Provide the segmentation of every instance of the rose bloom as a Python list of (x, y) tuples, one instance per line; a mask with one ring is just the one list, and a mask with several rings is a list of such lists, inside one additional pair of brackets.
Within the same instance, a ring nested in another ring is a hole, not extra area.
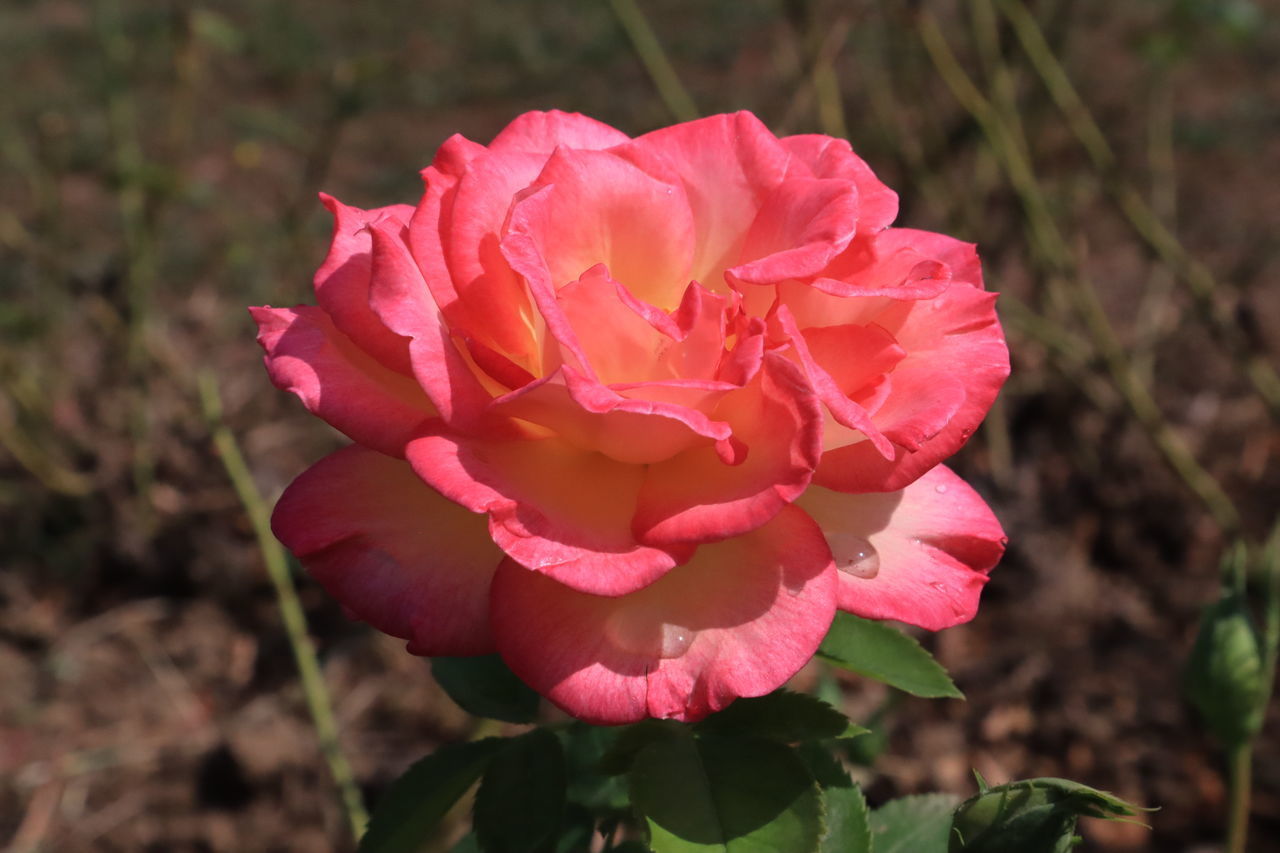
[(696, 720), (742, 696), (763, 695), (782, 684), (813, 656), (838, 610), (937, 630), (969, 619), (1005, 541), (999, 522), (972, 489), (940, 463), (970, 438), (1009, 372), (1007, 348), (973, 246), (942, 235), (890, 226), (898, 201), (844, 141), (814, 134), (777, 138), (750, 113), (715, 116), (632, 137), (580, 114), (522, 114), (486, 146), (454, 135), (425, 170), (420, 203), (362, 211), (323, 196), (336, 221), (330, 251), (314, 282), (318, 306), (253, 308), (272, 381), (356, 443), (319, 461), (288, 487), (273, 514), (274, 532), (354, 617), (405, 640), (414, 654), (464, 656), (497, 652), (520, 678), (578, 719), (606, 725), (657, 717)]

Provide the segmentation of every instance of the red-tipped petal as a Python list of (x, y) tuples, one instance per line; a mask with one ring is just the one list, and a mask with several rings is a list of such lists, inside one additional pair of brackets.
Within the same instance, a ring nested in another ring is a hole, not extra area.
[(988, 574), (1003, 554), (1005, 537), (998, 521), (977, 492), (944, 466), (937, 466), (900, 492), (874, 494), (845, 494), (812, 485), (796, 503), (816, 520), (828, 540), (839, 571), (839, 608), (867, 618), (897, 620), (936, 631), (972, 619)]
[(331, 196), (322, 193), (319, 198), (335, 219), (329, 253), (313, 279), (318, 304), (329, 314), (335, 326), (362, 349), (389, 368), (409, 375), (408, 340), (388, 329), (370, 308), (369, 299), (371, 256), (371, 239), (369, 228), (373, 223), (388, 220), (403, 228), (409, 220), (414, 208), (407, 205), (398, 205), (370, 210), (363, 210), (345, 205)]
[(802, 512), (788, 507), (765, 525), (745, 535), (719, 543), (700, 546), (691, 560), (644, 589), (615, 599), (586, 595), (507, 561), (499, 568), (492, 590), (493, 626), (500, 654), (520, 677), (572, 715), (594, 724), (624, 724), (650, 716), (695, 721), (741, 697), (764, 695), (782, 684), (813, 656), (834, 615), (835, 578), (829, 551), (816, 525)]
[(405, 445), (422, 422), (438, 414), (417, 383), (374, 359), (335, 328), (328, 314), (316, 306), (299, 306), (295, 308), (254, 307), (249, 310), (259, 327), (258, 339), (266, 354), (264, 360), (273, 384), (298, 396), (309, 410), (357, 442), (392, 456), (403, 456)]
[(488, 613), (489, 585), (502, 553), (489, 537), (484, 517), (468, 511), (438, 494), (415, 476), (409, 464), (354, 445), (327, 456), (298, 477), (283, 493), (272, 516), (272, 530), (310, 572), (350, 613), (389, 634), (408, 640), (410, 651), (425, 655), (474, 655), (492, 652)]

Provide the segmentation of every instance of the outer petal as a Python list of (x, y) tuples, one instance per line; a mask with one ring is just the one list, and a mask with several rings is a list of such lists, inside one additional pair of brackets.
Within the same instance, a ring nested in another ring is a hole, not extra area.
[(476, 655), (491, 652), (488, 605), (489, 583), (502, 554), (489, 538), (484, 519), (446, 499), (420, 481), (406, 463), (354, 445), (329, 455), (306, 471), (285, 490), (272, 515), (272, 528), (278, 538), (301, 560), (313, 577), (354, 615), (386, 633), (408, 640), (410, 652), (426, 655)]
[(615, 128), (581, 114), (552, 110), (543, 112), (527, 112), (516, 118), (494, 138), (489, 147), (493, 151), (517, 150), (548, 155), (558, 147), (578, 149), (604, 149), (630, 141), (629, 137)]
[(624, 724), (650, 716), (695, 721), (740, 697), (763, 695), (782, 684), (813, 656), (834, 615), (835, 574), (828, 549), (815, 523), (790, 506), (765, 525), (743, 536), (699, 548), (692, 560), (643, 590), (614, 599), (587, 595), (506, 561), (498, 570), (492, 590), (493, 629), (501, 655), (521, 678), (574, 716), (594, 724)]
[(335, 326), (362, 349), (391, 369), (409, 375), (408, 341), (387, 328), (369, 306), (371, 263), (371, 244), (370, 225), (388, 219), (403, 227), (409, 220), (414, 208), (407, 205), (396, 205), (367, 211), (345, 205), (331, 196), (322, 193), (319, 198), (335, 219), (329, 253), (313, 279), (318, 304), (330, 315)]
[[(988, 573), (1003, 555), (1005, 536), (998, 521), (978, 494), (950, 470), (940, 464), (902, 491), (883, 494), (844, 494), (812, 485), (797, 502), (823, 529), (840, 571), (839, 608), (868, 618), (897, 620), (936, 631), (972, 619)], [(878, 572), (867, 561), (878, 560)]]
[(889, 393), (880, 409), (872, 414), (875, 423), (902, 449), (892, 461), (881, 457), (867, 441), (827, 450), (814, 480), (825, 487), (851, 492), (892, 491), (902, 488), (964, 445), (982, 420), (1009, 373), (1008, 350), (994, 310), (995, 294), (957, 285), (929, 302), (898, 302), (878, 320), (908, 354), (889, 375)]
[(755, 378), (740, 391), (726, 396), (712, 416), (732, 425), (734, 442), (745, 446), (746, 460), (730, 466), (711, 448), (694, 449), (649, 467), (636, 512), (635, 527), (642, 540), (650, 543), (709, 542), (743, 533), (764, 524), (805, 489), (821, 452), (822, 415), (818, 400), (797, 367), (776, 353), (767, 353)]
[(421, 477), (450, 498), (475, 511), (489, 513), (491, 537), (516, 561), (577, 589), (601, 595), (620, 595), (648, 585), (688, 557), (693, 548), (681, 545), (656, 547), (639, 542), (631, 528), (644, 467), (617, 462), (597, 453), (580, 450), (555, 437), (532, 439), (510, 435), (452, 434), (442, 429), (429, 429), (407, 447), (407, 457)]
[(405, 445), (422, 422), (438, 414), (415, 381), (392, 370), (363, 351), (337, 329), (323, 309), (311, 306), (292, 308), (251, 307), (250, 312), (259, 327), (258, 339), (266, 353), (264, 360), (271, 379), (278, 388), (296, 394), (310, 410), (355, 441), (391, 456), (403, 456)]
[(896, 218), (898, 210), (898, 196), (878, 180), (868, 165), (853, 152), (847, 140), (821, 135), (799, 135), (782, 138), (781, 143), (796, 159), (805, 164), (816, 178), (838, 178), (852, 182), (857, 188), (859, 200), (858, 229), (860, 233), (873, 233), (883, 230)]

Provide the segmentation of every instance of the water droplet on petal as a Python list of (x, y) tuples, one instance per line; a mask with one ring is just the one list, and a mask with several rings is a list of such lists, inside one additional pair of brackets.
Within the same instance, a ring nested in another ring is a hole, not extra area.
[(680, 657), (689, 649), (697, 635), (695, 630), (679, 625), (654, 619), (651, 613), (621, 608), (610, 617), (605, 625), (605, 633), (610, 642), (620, 649), (633, 654), (666, 658)]
[(946, 485), (940, 484), (935, 486), (935, 491), (939, 494), (945, 494), (949, 488)]
[(880, 567), (880, 561), (878, 553), (874, 546), (866, 539), (855, 535), (843, 533), (829, 533), (825, 535), (831, 548), (837, 569), (846, 574), (862, 579), (871, 579), (877, 577)]
[(661, 647), (658, 655), (663, 658), (673, 658), (681, 656), (690, 648), (696, 636), (696, 632), (682, 626), (671, 624), (662, 624), (661, 629)]

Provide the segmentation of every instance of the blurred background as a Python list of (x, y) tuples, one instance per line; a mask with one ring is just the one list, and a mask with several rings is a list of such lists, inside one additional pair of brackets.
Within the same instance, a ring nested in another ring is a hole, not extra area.
[[(1280, 240), (1280, 19), (1262, 0), (1055, 0), (912, 3), (818, 0), (423, 0), (369, 3), (269, 0), (7, 0), (0, 8), (0, 596), (0, 843), (15, 851), (320, 851), (352, 848), (252, 527), (212, 441), (196, 378), (211, 370), (257, 489), (270, 503), (289, 480), (341, 440), (268, 382), (245, 305), (305, 303), (331, 227), (316, 192), (364, 207), (417, 200), (420, 169), (454, 131), (484, 142), (520, 111), (551, 107), (587, 113), (634, 135), (697, 114), (749, 108), (777, 131), (843, 134), (902, 199), (899, 224), (947, 232), (979, 244), (990, 288), (999, 290), (1015, 371), (987, 424), (953, 463), (993, 504), (1011, 539), (975, 622), (923, 640), (953, 673), (969, 701), (896, 700), (886, 715), (884, 688), (849, 678), (844, 687), (849, 712), (880, 724), (862, 775), (871, 804), (916, 791), (972, 792), (971, 766), (993, 783), (1036, 775), (1066, 776), (1161, 809), (1142, 827), (1089, 821), (1086, 851), (1209, 851), (1220, 849), (1226, 798), (1222, 758), (1180, 693), (1180, 675), (1202, 606), (1217, 595), (1219, 555), (1236, 539), (1263, 540), (1280, 506)], [(426, 663), (356, 623), (304, 577), (299, 588), (355, 777), (370, 804), (408, 764), (440, 743), (469, 737), (475, 724), (432, 683)], [(1280, 847), (1280, 722), (1274, 713), (1255, 760), (1252, 850)]]

